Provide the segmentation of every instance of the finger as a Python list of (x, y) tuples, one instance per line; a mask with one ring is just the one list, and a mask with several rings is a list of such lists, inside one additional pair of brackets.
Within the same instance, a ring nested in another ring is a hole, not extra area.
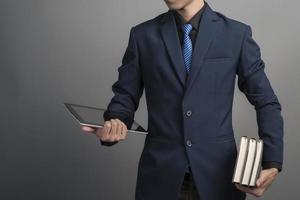
[(85, 126), (81, 126), (81, 130), (88, 133), (95, 133), (96, 129), (95, 129), (91, 127)]
[(111, 121), (112, 127), (111, 125), (111, 130), (109, 134), (109, 141), (113, 142), (115, 140), (117, 128), (117, 121), (114, 119), (109, 120)]
[(242, 185), (235, 183), (237, 184), (235, 184), (238, 189), (245, 192), (250, 193), (252, 192), (250, 188), (242, 186)]
[(250, 194), (254, 195), (256, 197), (261, 197), (263, 195), (264, 191), (263, 189), (257, 189), (255, 190), (251, 193)]
[(123, 126), (121, 121), (118, 119), (116, 119), (117, 123), (116, 140), (117, 139), (118, 140), (122, 139), (122, 127), (123, 129), (122, 125)]
[(266, 177), (264, 181), (260, 186), (261, 187), (257, 187), (257, 190), (255, 192), (255, 196), (258, 197), (262, 196), (272, 183), (275, 179), (278, 172), (277, 172), (272, 169), (268, 169), (264, 172), (266, 175)]
[(260, 185), (260, 188), (265, 189), (267, 189), (272, 183), (276, 177), (272, 176), (268, 176), (266, 180), (265, 180), (263, 184)]
[(244, 192), (248, 193), (257, 197), (262, 195), (263, 191), (263, 190), (255, 188), (252, 188), (246, 187), (236, 183), (237, 184), (235, 184), (238, 189)]
[(122, 138), (125, 139), (126, 139), (127, 133), (128, 129), (127, 131), (127, 127), (122, 121)]
[(259, 187), (260, 187), (264, 184), (267, 179), (269, 174), (267, 170), (262, 170), (260, 173), (260, 175), (256, 182), (256, 186)]
[(105, 121), (103, 128), (97, 135), (98, 135), (98, 138), (99, 136), (101, 140), (106, 141), (109, 135), (110, 129), (111, 131), (111, 126), (112, 126), (110, 121)]

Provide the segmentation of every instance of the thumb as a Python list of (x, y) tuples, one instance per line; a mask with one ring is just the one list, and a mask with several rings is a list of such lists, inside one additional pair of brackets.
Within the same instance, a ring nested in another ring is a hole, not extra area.
[(91, 133), (95, 132), (96, 129), (93, 128), (88, 126), (83, 126), (82, 125), (81, 130), (88, 133)]

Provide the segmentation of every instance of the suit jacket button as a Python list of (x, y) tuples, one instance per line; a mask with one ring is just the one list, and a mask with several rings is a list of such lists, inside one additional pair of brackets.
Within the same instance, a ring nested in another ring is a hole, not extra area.
[(192, 111), (190, 110), (189, 109), (186, 113), (187, 116), (191, 116), (192, 115)]
[(189, 140), (186, 141), (187, 146), (191, 147), (192, 145), (191, 141)]

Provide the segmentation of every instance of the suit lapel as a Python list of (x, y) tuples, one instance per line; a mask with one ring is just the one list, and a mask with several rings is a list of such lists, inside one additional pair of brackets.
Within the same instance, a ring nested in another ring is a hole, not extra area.
[(207, 3), (205, 10), (203, 11), (202, 18), (200, 21), (200, 24), (193, 51), (191, 71), (189, 73), (185, 87), (186, 87), (185, 91), (185, 95), (188, 93), (196, 78), (198, 73), (199, 73), (202, 66), (203, 60), (206, 53), (214, 37), (214, 33), (215, 33), (218, 26), (217, 25), (218, 17), (213, 11)]
[(218, 26), (217, 25), (218, 17), (210, 7), (205, 0), (206, 5), (207, 4), (202, 14), (202, 19), (201, 19), (199, 28), (193, 51), (192, 64), (191, 70), (186, 81), (186, 72), (187, 74), (184, 64), (182, 53), (182, 48), (178, 36), (175, 20), (173, 15), (170, 10), (162, 17), (160, 29), (163, 40), (166, 46), (168, 52), (171, 59), (176, 73), (181, 83), (185, 89), (185, 94), (190, 90), (192, 85), (200, 71), (204, 57), (214, 37), (214, 34)]
[(160, 31), (168, 52), (173, 64), (173, 66), (180, 81), (183, 87), (185, 84), (186, 74), (186, 70), (185, 70), (183, 58), (182, 54), (181, 45), (179, 39), (175, 21), (174, 17), (170, 10), (169, 10), (163, 17)]

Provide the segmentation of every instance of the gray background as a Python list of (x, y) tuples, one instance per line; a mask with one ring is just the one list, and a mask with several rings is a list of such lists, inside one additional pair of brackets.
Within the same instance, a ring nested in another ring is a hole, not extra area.
[[(134, 199), (134, 193), (138, 160), (143, 146), (144, 136), (129, 134), (126, 140), (113, 147), (104, 147), (99, 145), (99, 140), (93, 135), (87, 135), (80, 131), (80, 127), (68, 114), (61, 103), (65, 101), (93, 106), (105, 107), (112, 96), (111, 86), (118, 76), (117, 72), (128, 41), (130, 27), (154, 17), (168, 10), (163, 1), (119, 0), (0, 0), (0, 117), (1, 121), (0, 138), (0, 199), (27, 199), (70, 199), (74, 200), (113, 199)], [(248, 1), (242, 0), (207, 1), (213, 9), (233, 18), (251, 25), (255, 39), (261, 47), (262, 56), (266, 64), (266, 72), (279, 99), (282, 104), (285, 123), (285, 146), (284, 169), (262, 199), (268, 200), (297, 199), (300, 195), (298, 184), (300, 163), (299, 159), (300, 97), (300, 50), (299, 2), (295, 0), (288, 1), (278, 0), (268, 1), (254, 0)], [(244, 95), (236, 89), (234, 103), (233, 122), (237, 141), (241, 135), (250, 135), (257, 136), (257, 128), (254, 108), (247, 101)], [(147, 113), (144, 94), (135, 118), (146, 127)]]

